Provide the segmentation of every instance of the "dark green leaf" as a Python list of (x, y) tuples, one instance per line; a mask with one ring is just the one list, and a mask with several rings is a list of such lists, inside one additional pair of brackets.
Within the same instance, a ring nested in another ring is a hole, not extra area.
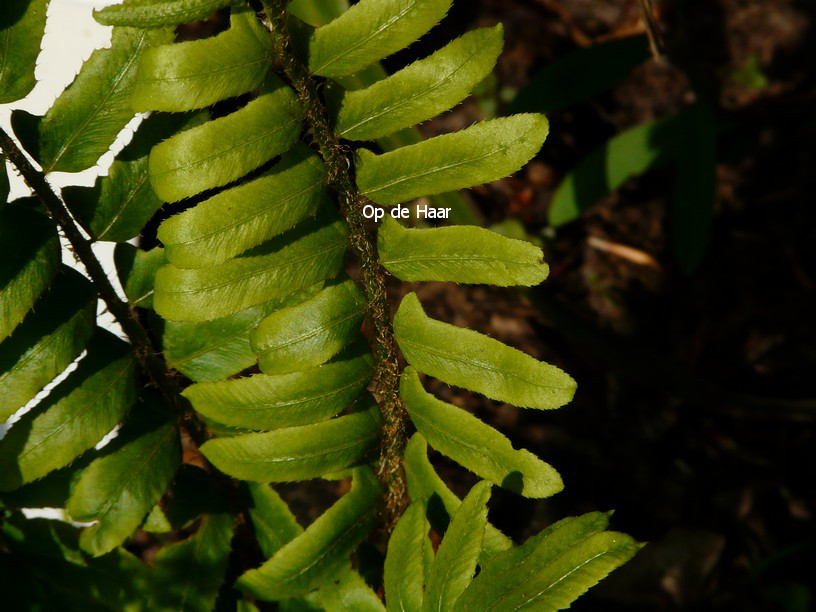
[(494, 400), (508, 402), (523, 407), (543, 409), (557, 408), (571, 401), (576, 388), (576, 382), (559, 368), (540, 361), (485, 335), (428, 318), (414, 292), (404, 297), (394, 320), (394, 328), (397, 341), (407, 361), (420, 371), (440, 379), (444, 382), (481, 393)]
[(233, 532), (233, 518), (228, 513), (206, 515), (201, 526), (195, 534), (186, 540), (163, 547), (157, 554), (152, 573), (153, 578), (151, 586), (152, 600), (147, 609), (156, 610), (171, 610), (179, 612), (211, 612), (214, 608), (216, 600), (227, 566)]
[(0, 442), (0, 490), (9, 491), (67, 465), (77, 457), (95, 445), (120, 422), (135, 399), (135, 367), (129, 346), (108, 332), (98, 330), (97, 335), (90, 343), (86, 357), (81, 360), (77, 369), (51, 391), (45, 399), (17, 422)]
[(0, 342), (6, 339), (21, 322), (56, 274), (60, 267), (61, 249), (56, 229), (48, 218), (28, 207), (10, 204), (0, 208)]
[[(85, 528), (80, 538), (80, 547), (93, 556), (105, 554), (124, 542), (139, 525), (156, 502), (161, 498), (180, 462), (179, 435), (173, 423), (149, 417), (142, 417), (127, 424), (120, 433), (120, 439), (111, 443), (112, 447), (105, 455), (94, 460), (83, 473), (73, 490), (66, 509), (72, 520), (84, 522), (96, 521), (94, 525)], [(139, 408), (140, 416), (150, 407), (142, 404)], [(159, 404), (158, 409), (168, 411), (165, 406)]]
[(35, 65), (40, 52), (41, 42), (44, 32), (48, 0), (16, 0), (7, 4), (0, 13), (0, 104), (16, 101), (26, 96), (35, 86)]
[(676, 145), (680, 135), (678, 131), (679, 123), (674, 116), (639, 125), (616, 136), (581, 160), (560, 183), (553, 197), (549, 211), (549, 220), (552, 225), (559, 226), (577, 219), (582, 211), (592, 206), (619, 187), (627, 180), (671, 159), (675, 154)]
[(117, 156), (106, 176), (99, 177), (92, 187), (68, 186), (62, 192), (64, 201), (74, 216), (94, 240), (123, 242), (137, 236), (163, 203), (154, 192), (149, 182), (148, 165), (148, 154), (154, 145), (173, 134), (180, 125), (188, 128), (206, 121), (206, 113), (200, 113), (180, 123), (178, 116), (163, 114), (154, 114), (141, 123), (133, 139)]
[(637, 66), (649, 58), (649, 45), (646, 35), (640, 34), (603, 43), (580, 49), (549, 64), (541, 71), (532, 76), (528, 84), (518, 92), (511, 105), (511, 112), (547, 112), (561, 109), (580, 102), (586, 101), (609, 88), (624, 78)]
[(119, 279), (129, 303), (133, 306), (145, 308), (152, 308), (155, 275), (160, 267), (166, 263), (164, 250), (158, 246), (149, 251), (144, 251), (127, 243), (121, 243), (116, 245), (114, 252), (114, 261)]
[(0, 422), (4, 421), (30, 400), (69, 365), (83, 351), (95, 328), (96, 298), (90, 283), (79, 273), (65, 267), (35, 305), (32, 312), (7, 340), (0, 344), (0, 387), (3, 391), (0, 395)]

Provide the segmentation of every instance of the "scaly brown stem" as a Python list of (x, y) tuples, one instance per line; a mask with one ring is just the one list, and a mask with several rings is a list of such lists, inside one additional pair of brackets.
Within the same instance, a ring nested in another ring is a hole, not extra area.
[(64, 233), (74, 252), (93, 282), (96, 290), (129, 339), (140, 367), (160, 392), (166, 401), (184, 420), (185, 429), (197, 444), (202, 444), (205, 438), (200, 422), (195, 418), (189, 405), (181, 395), (179, 386), (169, 373), (161, 354), (154, 348), (147, 332), (130, 306), (119, 298), (92, 249), (90, 242), (84, 238), (64, 204), (51, 187), (43, 173), (35, 168), (9, 135), (0, 128), (0, 148), (19, 172), (29, 187)]
[(368, 202), (358, 191), (349, 169), (354, 166), (351, 152), (339, 139), (331, 126), (326, 108), (318, 92), (318, 83), (292, 49), (287, 23), (286, 4), (283, 0), (263, 0), (264, 9), (271, 25), (277, 54), (283, 70), (296, 92), (304, 109), (307, 122), (327, 169), (329, 185), (337, 195), (339, 209), (350, 229), (350, 244), (359, 261), (363, 285), (368, 303), (368, 313), (374, 329), (374, 349), (376, 360), (375, 379), (380, 400), (380, 409), (384, 420), (378, 474), (387, 488), (385, 518), (386, 527), (390, 530), (408, 502), (407, 488), (403, 464), (404, 449), (407, 441), (406, 432), (407, 415), (399, 395), (399, 353), (392, 326), (385, 284), (386, 273), (377, 256), (376, 240), (366, 229), (362, 209)]

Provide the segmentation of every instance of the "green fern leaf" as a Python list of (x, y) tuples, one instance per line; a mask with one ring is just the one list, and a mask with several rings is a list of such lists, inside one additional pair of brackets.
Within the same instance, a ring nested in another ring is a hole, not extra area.
[(351, 491), (338, 501), (313, 523), (301, 534), (279, 549), (276, 554), (259, 568), (248, 571), (240, 577), (236, 584), (239, 589), (259, 599), (273, 601), (301, 595), (320, 585), (344, 566), (348, 557), (365, 537), (377, 521), (382, 493), (381, 485), (372, 471), (368, 468), (355, 469)]
[(537, 498), (549, 497), (563, 489), (562, 479), (553, 468), (526, 450), (515, 450), (508, 439), (493, 428), (466, 412), (452, 405), (438, 400), (424, 390), (415, 369), (409, 367), (402, 373), (400, 393), (413, 423), (431, 446), (479, 476), (507, 489), (526, 497)]
[(179, 268), (200, 268), (218, 264), (289, 229), (330, 201), (326, 187), (326, 173), (322, 161), (304, 145), (298, 144), (271, 170), (253, 181), (222, 192), (188, 210), (167, 219), (159, 227), (158, 238), (165, 246), (168, 260)]
[(481, 283), (502, 286), (531, 286), (539, 284), (548, 276), (549, 267), (542, 261), (543, 254), (540, 248), (525, 241), (507, 238), (488, 230), (476, 227), (456, 226), (428, 229), (406, 229), (387, 214), (378, 231), (378, 252), (381, 263), (392, 274), (401, 280), (412, 282), (421, 281), (445, 281), (463, 283)]
[(464, 611), (506, 611), (522, 609), (557, 610), (566, 608), (584, 592), (634, 555), (641, 546), (625, 534), (603, 531), (608, 523), (608, 516), (601, 513), (591, 513), (580, 517), (564, 519), (541, 532), (521, 546), (498, 555), (483, 567), (480, 573), (456, 603), (456, 609)]
[[(141, 123), (133, 139), (117, 156), (106, 176), (98, 178), (92, 187), (69, 186), (62, 190), (63, 199), (73, 215), (94, 240), (124, 242), (137, 236), (163, 203), (151, 188), (148, 173), (148, 153), (153, 146), (176, 132), (180, 122), (177, 116), (154, 114)], [(182, 127), (188, 128), (202, 123), (207, 117), (206, 113), (200, 113), (181, 123)]]
[(426, 518), (424, 504), (420, 502), (413, 502), (399, 520), (389, 539), (384, 569), (384, 585), (386, 601), (388, 611), (409, 612), (420, 611), (422, 607), (425, 579), (425, 560), (428, 555), (433, 556), (428, 535), (430, 526)]
[(174, 25), (207, 18), (217, 10), (230, 6), (236, 6), (242, 4), (242, 0), (180, 0), (162, 1), (148, 0), (148, 2), (136, 2), (132, 1), (95, 10), (93, 14), (96, 21), (103, 25), (116, 26), (128, 26), (144, 28), (155, 28), (170, 25)]
[(252, 502), (252, 506), (249, 511), (258, 542), (265, 557), (271, 557), (286, 544), (301, 534), (303, 530), (287, 505), (276, 491), (267, 484), (249, 482), (246, 483)]
[(427, 612), (435, 611), (440, 612), (455, 609), (454, 604), (473, 578), (481, 550), (487, 518), (487, 509), (486, 505), (491, 493), (491, 485), (484, 480), (475, 485), (464, 499), (454, 515), (432, 563), (422, 609)]
[(422, 36), (442, 19), (450, 8), (452, 0), (361, 0), (336, 19), (316, 30), (310, 40), (308, 65), (312, 73), (322, 76), (337, 77), (353, 74), (369, 65), (402, 49)]
[(210, 268), (193, 270), (178, 269), (171, 265), (163, 267), (157, 274), (154, 307), (160, 315), (169, 320), (209, 320), (225, 316), (266, 301), (286, 295), (332, 277), (341, 270), (347, 243), (347, 229), (335, 212), (325, 217), (304, 223), (290, 232), (243, 256)]
[(491, 28), (483, 28), (466, 34), (424, 60), (420, 60), (387, 78), (365, 89), (346, 92), (338, 114), (336, 129), (339, 136), (352, 140), (371, 140), (388, 135), (431, 118), (451, 108), (466, 98), (471, 91), (492, 69), (502, 49), (503, 39), (502, 25)]
[(227, 513), (207, 514), (197, 532), (186, 540), (165, 546), (157, 553), (152, 573), (153, 578), (150, 591), (153, 596), (147, 608), (154, 610), (174, 610), (188, 612), (211, 612), (215, 607), (216, 600), (227, 566), (233, 533), (233, 517)]
[(77, 369), (53, 390), (48, 397), (18, 421), (0, 442), (0, 491), (9, 491), (67, 465), (77, 457), (95, 445), (120, 422), (135, 399), (135, 367), (129, 346), (108, 332), (99, 331), (89, 346), (87, 356), (81, 360)]
[(61, 249), (56, 229), (47, 217), (29, 208), (20, 205), (8, 204), (0, 208), (0, 342), (6, 339), (21, 322), (60, 269)]
[[(459, 508), (461, 501), (447, 486), (436, 473), (427, 457), (427, 443), (420, 433), (416, 433), (410, 438), (405, 451), (405, 467), (407, 484), (412, 500), (417, 501), (421, 500), (428, 508), (428, 515), (435, 532), (444, 533), (450, 519)], [(505, 535), (488, 522), (486, 527), (482, 552), (479, 560), (483, 562), (499, 553), (512, 547), (512, 541)], [(437, 507), (441, 504), (442, 508)]]
[(392, 205), (419, 197), (442, 193), (494, 181), (514, 173), (536, 155), (548, 135), (548, 122), (543, 115), (521, 114), (510, 117), (486, 121), (455, 133), (443, 135), (378, 156), (363, 148), (357, 154), (357, 184), (361, 194), (381, 205)]
[(114, 262), (121, 284), (129, 303), (133, 306), (151, 309), (154, 290), (154, 280), (158, 269), (166, 263), (164, 250), (159, 247), (154, 248), (149, 251), (144, 251), (126, 243), (121, 243), (116, 245), (114, 252)]
[(261, 321), (256, 329), (251, 332), (250, 339), (252, 348), (259, 356), (259, 364), (262, 371), (268, 374), (283, 374), (311, 368), (326, 362), (352, 341), (359, 332), (366, 308), (366, 301), (352, 280), (347, 280), (330, 285), (310, 299), (298, 305), (276, 311)]
[(169, 367), (174, 368), (195, 382), (211, 382), (225, 379), (240, 372), (256, 363), (256, 356), (250, 346), (250, 331), (269, 313), (290, 304), (295, 304), (315, 294), (323, 286), (319, 284), (281, 299), (272, 300), (261, 305), (243, 310), (229, 316), (204, 322), (183, 322), (167, 321), (163, 323), (162, 339), (163, 351)]
[(176, 112), (203, 108), (221, 100), (247, 93), (262, 85), (271, 65), (271, 40), (250, 9), (232, 9), (229, 29), (214, 37), (201, 40), (163, 45), (146, 52), (139, 65), (131, 100), (132, 108), (137, 111), (154, 110)]
[[(239, 178), (289, 149), (294, 143), (301, 128), (302, 110), (292, 90), (275, 78), (271, 85), (273, 90), (260, 96), (238, 111), (176, 135), (153, 148), (149, 158), (150, 180), (157, 195), (165, 201), (174, 202), (212, 188), (222, 186)], [(269, 121), (269, 117), (276, 117), (276, 121)]]
[(226, 425), (259, 430), (268, 430), (314, 423), (333, 417), (350, 404), (371, 380), (373, 368), (372, 358), (366, 348), (366, 353), (307, 370), (274, 376), (257, 374), (247, 378), (211, 383), (200, 383), (187, 388), (183, 393), (191, 402), (196, 410), (207, 417)]
[(223, 472), (240, 479), (262, 482), (289, 482), (313, 478), (361, 464), (376, 447), (380, 433), (381, 419), (376, 405), (372, 405), (351, 414), (315, 424), (279, 429), (271, 432), (246, 434), (228, 438), (211, 439), (201, 447), (201, 451), (212, 464)]
[(83, 351), (95, 328), (96, 306), (96, 296), (89, 282), (80, 274), (66, 267), (57, 276), (49, 288), (40, 298), (30, 314), (11, 336), (0, 345), (0, 388), (4, 389), (0, 397), (0, 423), (4, 421), (22, 407), (59, 374)]
[[(80, 548), (94, 556), (105, 554), (120, 545), (130, 536), (161, 497), (180, 463), (180, 452), (178, 432), (172, 423), (142, 418), (135, 422), (129, 422), (104, 456), (97, 458), (83, 473), (74, 487), (66, 509), (72, 520), (84, 522), (97, 521), (94, 525), (86, 528), (80, 538)], [(141, 413), (150, 407), (144, 405), (139, 407)]]
[(6, 6), (0, 14), (0, 104), (16, 101), (26, 96), (35, 86), (35, 65), (40, 52), (41, 39), (44, 33), (48, 0), (20, 0), (12, 5)]
[(76, 172), (92, 167), (109, 148), (118, 134), (135, 115), (130, 103), (138, 61), (149, 46), (172, 40), (172, 31), (164, 29), (148, 31), (116, 27), (112, 37), (111, 48), (96, 50), (85, 63), (74, 81), (57, 99), (43, 117), (37, 117), (22, 111), (15, 111), (12, 116), (12, 124), (21, 142), (47, 173), (55, 171)]
[[(250, 514), (261, 549), (266, 557), (271, 557), (286, 544), (301, 534), (303, 530), (287, 506), (274, 489), (265, 484), (247, 483), (253, 503)], [(357, 612), (380, 612), (384, 609), (377, 596), (348, 562), (333, 576), (321, 582), (319, 591), (309, 595), (309, 603), (302, 600), (289, 600), (295, 607), (300, 606), (308, 610), (312, 599), (322, 609), (339, 612), (349, 610)]]
[(396, 339), (407, 361), (418, 370), (448, 383), (478, 392), (494, 400), (508, 402), (522, 407), (542, 409), (558, 408), (572, 400), (576, 387), (575, 381), (557, 367), (544, 363), (484, 335), (428, 318), (414, 292), (404, 297), (394, 320)]

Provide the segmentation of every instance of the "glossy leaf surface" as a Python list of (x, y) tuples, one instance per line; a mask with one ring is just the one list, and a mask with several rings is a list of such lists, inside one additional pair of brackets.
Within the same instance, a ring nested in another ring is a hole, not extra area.
[(36, 62), (40, 52), (41, 40), (44, 32), (48, 0), (17, 0), (5, 7), (0, 13), (0, 105), (23, 98), (34, 88), (36, 81), (34, 73)]

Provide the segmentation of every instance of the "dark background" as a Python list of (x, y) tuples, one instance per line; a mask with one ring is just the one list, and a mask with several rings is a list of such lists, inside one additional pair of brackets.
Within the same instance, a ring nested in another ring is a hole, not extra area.
[[(781, 0), (661, 1), (653, 11), (663, 59), (648, 59), (607, 90), (548, 114), (552, 133), (538, 157), (515, 177), (474, 190), (469, 196), (489, 224), (512, 218), (544, 246), (551, 277), (532, 293), (438, 284), (415, 286), (430, 316), (482, 331), (567, 370), (580, 386), (574, 402), (554, 413), (518, 409), (437, 384), (436, 395), (468, 409), (558, 468), (567, 488), (552, 499), (534, 502), (495, 490), (490, 519), (518, 542), (564, 515), (615, 508), (612, 526), (650, 544), (632, 561), (573, 606), (589, 610), (713, 609), (726, 610), (808, 610), (812, 602), (816, 561), (814, 554), (814, 444), (816, 336), (813, 324), (815, 268), (814, 160), (816, 133), (813, 28), (816, 3)], [(684, 110), (705, 97), (717, 126), (716, 197), (713, 224), (703, 259), (692, 273), (683, 273), (672, 251), (673, 168), (663, 166), (638, 176), (558, 231), (547, 230), (547, 210), (556, 187), (571, 168), (610, 137), (636, 125)], [(389, 71), (424, 56), (466, 30), (502, 21), (507, 41), (493, 82), (477, 97), (421, 127), (426, 136), (464, 127), (479, 119), (503, 113), (538, 70), (582, 48), (645, 32), (641, 4), (634, 0), (473, 0), (456, 2), (449, 17), (419, 43), (385, 63)], [(472, 484), (465, 472), (437, 455), (433, 460), (460, 495)], [(635, 250), (616, 254), (618, 244)], [(394, 287), (395, 298), (409, 289)]]

